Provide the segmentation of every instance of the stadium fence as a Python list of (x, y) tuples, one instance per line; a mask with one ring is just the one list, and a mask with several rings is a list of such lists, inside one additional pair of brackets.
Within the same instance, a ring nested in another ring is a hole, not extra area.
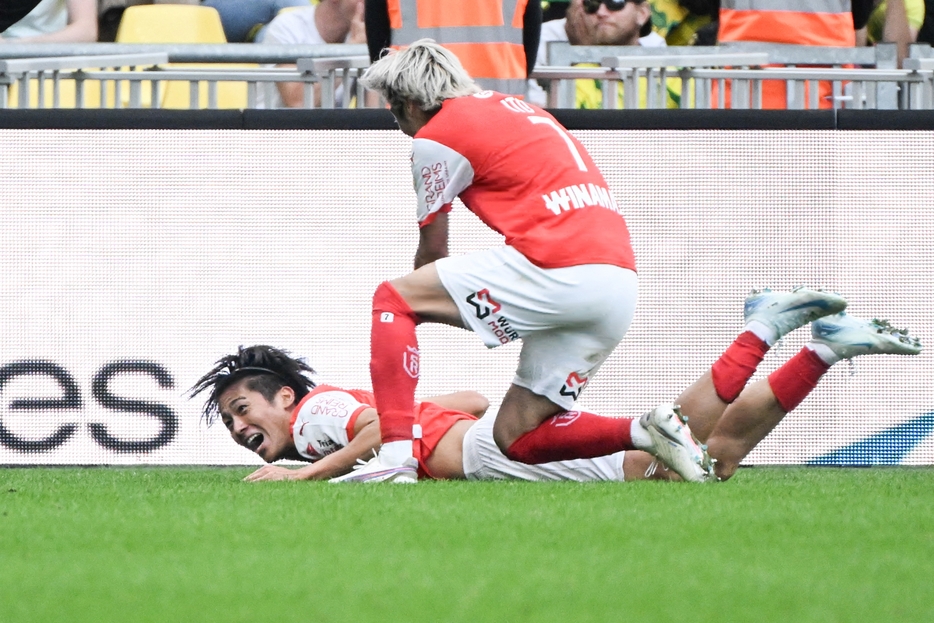
[[(602, 107), (617, 109), (617, 85), (625, 84), (623, 108), (666, 108), (665, 90), (676, 81), (680, 108), (710, 108), (761, 109), (763, 81), (782, 81), (786, 84), (788, 109), (818, 109), (818, 82), (832, 84), (832, 108), (930, 110), (934, 105), (934, 62), (928, 45), (914, 45), (902, 68), (897, 68), (894, 43), (862, 48), (832, 48), (770, 44), (733, 44), (710, 47), (641, 48), (636, 46), (573, 46), (561, 42), (549, 44), (547, 65), (537, 68), (532, 77), (546, 86), (550, 108), (575, 108), (574, 87), (577, 80), (601, 80), (603, 87)], [(269, 101), (277, 81), (305, 83), (305, 107), (315, 108), (314, 85), (322, 86), (322, 107), (332, 108), (343, 104), (337, 94), (338, 81), (351, 84), (369, 63), (364, 45), (281, 46), (249, 44), (131, 44), (99, 43), (74, 46), (59, 44), (7, 44), (0, 51), (0, 108), (14, 106), (20, 108), (256, 108)], [(353, 87), (355, 107), (367, 106), (361, 87)], [(95, 96), (89, 99), (85, 94), (93, 88)], [(379, 108), (379, 100), (368, 103)]]

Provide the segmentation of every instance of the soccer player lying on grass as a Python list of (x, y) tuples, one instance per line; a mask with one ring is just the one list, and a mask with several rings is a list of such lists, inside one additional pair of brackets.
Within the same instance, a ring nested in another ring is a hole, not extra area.
[[(847, 302), (833, 293), (800, 288), (790, 292), (752, 292), (744, 304), (745, 328), (712, 367), (677, 398), (681, 407), (662, 405), (654, 410), (690, 414), (693, 434), (708, 444), (717, 480), (731, 477), (743, 458), (812, 391), (825, 372), (837, 361), (867, 354), (917, 354), (922, 350), (918, 340), (882, 321), (860, 319), (841, 313)], [(326, 479), (350, 472), (358, 461), (370, 457), (380, 444), (379, 424), (371, 393), (316, 385), (305, 375), (314, 371), (303, 361), (269, 346), (252, 346), (224, 358), (193, 387), (192, 396), (211, 390), (202, 412), (209, 423), (219, 414), (234, 440), (270, 463), (284, 458), (312, 462), (298, 469), (267, 465), (248, 476), (245, 480)], [(596, 457), (532, 465), (508, 460), (493, 440), (494, 416), (483, 416), (489, 403), (479, 393), (467, 391), (432, 398), (417, 405), (416, 445), (420, 476), (442, 479), (492, 479), (598, 481), (603, 480), (680, 479), (667, 465), (669, 459), (655, 447)], [(786, 334), (811, 322), (812, 341), (768, 377), (746, 386), (771, 345)], [(550, 426), (574, 426), (574, 412), (551, 419)]]
[[(310, 465), (295, 469), (268, 464), (247, 477), (246, 481), (296, 479), (328, 479), (350, 472), (378, 449), (381, 442), (379, 422), (372, 393), (358, 390), (345, 390), (326, 385), (316, 386), (307, 375), (314, 371), (303, 361), (271, 346), (240, 347), (236, 354), (221, 358), (213, 370), (200, 379), (192, 391), (192, 396), (207, 390), (211, 391), (202, 413), (210, 424), (219, 415), (234, 440), (270, 463), (283, 459), (310, 461)], [(510, 461), (498, 450), (492, 437), (493, 417), (482, 417), (490, 403), (480, 394), (469, 390), (435, 397), (416, 404), (415, 446), (421, 478), (452, 479), (478, 478), (482, 470), (487, 478), (508, 478), (526, 480), (623, 480), (623, 453), (594, 459), (530, 465)], [(465, 464), (464, 448), (468, 437), (472, 440), (470, 455), (473, 460)], [(480, 444), (488, 446), (496, 457), (481, 459)], [(478, 421), (486, 425), (474, 428)]]

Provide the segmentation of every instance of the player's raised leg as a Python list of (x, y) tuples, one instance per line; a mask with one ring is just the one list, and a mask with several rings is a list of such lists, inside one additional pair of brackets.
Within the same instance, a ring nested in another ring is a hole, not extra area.
[(812, 324), (812, 339), (791, 359), (765, 379), (757, 382), (744, 389), (736, 401), (729, 406), (717, 423), (708, 441), (709, 452), (717, 461), (715, 468), (718, 479), (730, 478), (741, 462), (789, 412), (796, 408), (817, 385), (820, 379), (835, 362), (857, 356), (879, 354), (915, 355), (921, 352), (921, 342), (906, 331), (894, 329), (888, 322), (879, 320), (866, 320), (841, 313), (819, 319)]
[(745, 325), (743, 331), (706, 373), (680, 395), (676, 401), (689, 417), (691, 430), (698, 439), (705, 441), (728, 406), (737, 399), (769, 349), (780, 339), (792, 331), (818, 318), (843, 311), (847, 303), (843, 298), (832, 292), (801, 287), (790, 291), (754, 290), (746, 297), (744, 308)]

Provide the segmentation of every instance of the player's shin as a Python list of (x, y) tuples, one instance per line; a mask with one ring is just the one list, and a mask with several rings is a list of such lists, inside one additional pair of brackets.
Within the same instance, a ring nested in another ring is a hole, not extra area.
[(715, 472), (718, 480), (727, 480), (734, 474), (742, 461), (775, 427), (813, 391), (832, 364), (821, 357), (811, 342), (764, 380), (756, 382), (744, 389), (739, 398), (729, 406), (718, 422), (708, 440), (710, 455), (716, 458)]
[(741, 333), (714, 364), (711, 369), (712, 380), (718, 397), (725, 403), (729, 404), (736, 400), (749, 380), (753, 375), (769, 349), (768, 344), (750, 331)]
[(804, 347), (793, 357), (769, 376), (768, 381), (777, 401), (785, 411), (789, 412), (798, 406), (804, 399), (817, 385), (820, 379), (830, 367), (814, 350)]
[(399, 463), (412, 456), (412, 433), (414, 421), (414, 398), (419, 375), (419, 353), (416, 333), (417, 317), (405, 300), (387, 281), (377, 288), (373, 301), (370, 372), (380, 423), (382, 446), (380, 456), (391, 464)]
[(569, 411), (553, 416), (531, 431), (521, 436), (509, 446), (506, 455), (512, 460), (530, 464), (537, 464), (555, 461), (592, 458), (634, 448), (631, 431), (633, 418), (612, 418), (579, 411)]

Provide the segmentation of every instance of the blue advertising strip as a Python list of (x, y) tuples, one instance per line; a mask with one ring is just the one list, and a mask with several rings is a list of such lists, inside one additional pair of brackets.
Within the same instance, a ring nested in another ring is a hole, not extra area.
[(807, 465), (820, 466), (864, 466), (897, 465), (913, 450), (934, 431), (934, 410), (836, 450), (807, 461)]

